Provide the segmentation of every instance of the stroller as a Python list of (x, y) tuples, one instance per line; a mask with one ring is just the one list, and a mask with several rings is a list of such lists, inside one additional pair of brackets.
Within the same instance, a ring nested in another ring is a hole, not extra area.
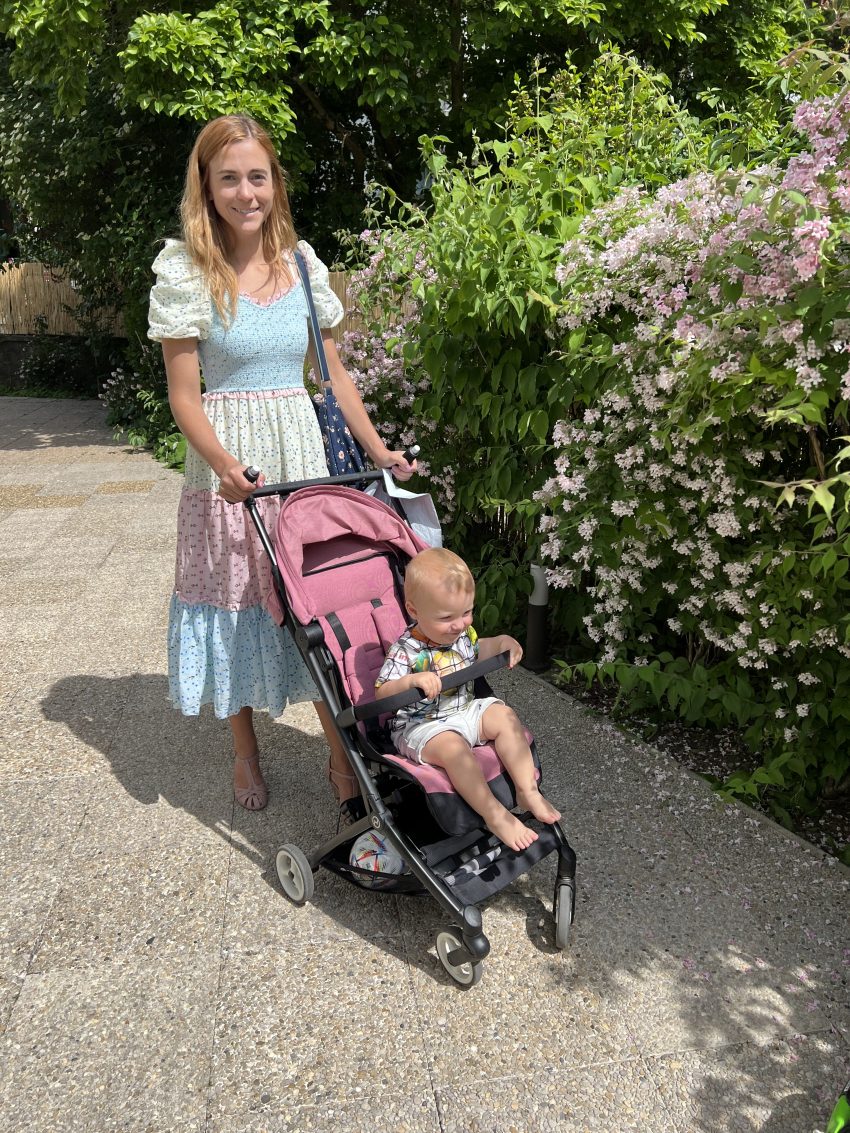
[[(375, 701), (374, 682), (388, 648), (409, 624), (403, 597), (405, 563), (425, 546), (397, 511), (351, 485), (381, 478), (380, 470), (297, 483), (263, 486), (246, 503), (271, 564), (275, 595), (271, 605), (285, 631), (291, 632), (334, 722), (362, 792), (364, 816), (307, 855), (295, 844), (286, 844), (277, 851), (276, 868), (284, 894), (297, 906), (309, 901), (314, 891), (314, 872), (322, 866), (355, 883), (389, 892), (430, 894), (447, 914), (450, 927), (436, 935), (436, 954), (450, 977), (463, 987), (478, 983), (489, 948), (478, 904), (505, 887), (553, 851), (559, 853), (553, 907), (555, 944), (566, 948), (574, 915), (576, 857), (560, 826), (521, 816), (538, 834), (538, 839), (522, 852), (509, 849), (482, 825), (482, 819), (457, 795), (443, 769), (409, 761), (394, 752), (385, 722), (399, 707), (422, 698), (417, 689)], [(351, 863), (351, 845), (370, 830), (407, 866), (407, 872), (374, 874)], [(517, 806), (513, 788), (491, 744), (474, 749), (492, 791), (509, 810)], [(475, 696), (493, 695), (484, 675), (508, 664), (507, 652), (443, 678), (443, 690), (474, 680)], [(255, 501), (264, 496), (282, 496), (273, 542)], [(527, 732), (539, 776), (540, 766), (532, 737)]]

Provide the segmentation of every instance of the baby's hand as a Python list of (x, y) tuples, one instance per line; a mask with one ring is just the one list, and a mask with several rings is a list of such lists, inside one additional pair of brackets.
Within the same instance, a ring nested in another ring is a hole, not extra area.
[(521, 659), (523, 655), (523, 651), (522, 647), (518, 641), (509, 635), (502, 635), (500, 652), (509, 651), (510, 658), (509, 663), (509, 667), (514, 667)]
[(424, 672), (412, 674), (412, 686), (421, 689), (425, 699), (431, 700), (439, 696), (442, 690), (442, 682), (440, 677), (435, 673), (431, 671), (422, 671)]

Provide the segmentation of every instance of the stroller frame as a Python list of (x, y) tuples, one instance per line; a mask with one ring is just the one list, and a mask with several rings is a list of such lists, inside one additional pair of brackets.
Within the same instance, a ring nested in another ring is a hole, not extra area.
[[(436, 937), (437, 955), (446, 971), (462, 987), (472, 986), (482, 977), (482, 962), (490, 950), (477, 902), (499, 891), (552, 852), (559, 854), (553, 902), (554, 944), (563, 950), (568, 944), (575, 908), (576, 856), (559, 823), (543, 824), (525, 814), (538, 832), (538, 839), (524, 851), (512, 851), (482, 826), (465, 834), (444, 836), (435, 842), (420, 844), (400, 827), (392, 809), (403, 799), (405, 788), (416, 785), (417, 807), (424, 807), (416, 777), (391, 761), (358, 726), (422, 698), (418, 689), (365, 704), (353, 705), (318, 621), (302, 624), (293, 615), (271, 538), (255, 503), (258, 498), (277, 495), (285, 498), (304, 488), (358, 486), (383, 478), (381, 470), (267, 486), (255, 490), (245, 503), (271, 565), (272, 580), (283, 611), (282, 630), (291, 634), (326, 706), (359, 786), (365, 815), (307, 854), (293, 844), (286, 844), (277, 851), (276, 867), (285, 895), (296, 905), (304, 905), (314, 893), (314, 873), (322, 866), (355, 883), (374, 881), (374, 875), (348, 863), (347, 846), (367, 830), (375, 830), (404, 859), (410, 874), (382, 876), (379, 891), (429, 893), (450, 918), (451, 928)], [(484, 675), (507, 665), (509, 654), (504, 652), (443, 679), (443, 690), (474, 680), (476, 696), (493, 695)], [(479, 880), (497, 857), (502, 869), (496, 885)], [(530, 739), (535, 764), (539, 767), (534, 740)], [(394, 573), (399, 599), (402, 579)], [(401, 507), (393, 508), (406, 521)], [(456, 886), (457, 874), (463, 883)]]

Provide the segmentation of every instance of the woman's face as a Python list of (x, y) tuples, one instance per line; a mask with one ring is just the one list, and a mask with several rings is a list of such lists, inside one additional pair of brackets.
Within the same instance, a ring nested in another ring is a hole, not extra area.
[(207, 191), (215, 209), (237, 242), (259, 232), (271, 209), (274, 193), (270, 164), (264, 149), (253, 138), (234, 142), (223, 148), (210, 162), (207, 179)]

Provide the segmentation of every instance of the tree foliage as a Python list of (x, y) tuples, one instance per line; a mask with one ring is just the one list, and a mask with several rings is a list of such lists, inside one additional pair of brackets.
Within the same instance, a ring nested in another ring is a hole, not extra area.
[(353, 284), (366, 330), (349, 335), (343, 354), (384, 432), (421, 443), (457, 545), (476, 561), (485, 630), (510, 621), (517, 613), (516, 596), (526, 588), (537, 504), (531, 498), (545, 477), (546, 447), (559, 414), (567, 375), (551, 343), (560, 292), (554, 269), (563, 244), (575, 234), (583, 215), (627, 184), (659, 184), (707, 162), (713, 135), (672, 99), (666, 78), (645, 71), (631, 58), (609, 50), (583, 78), (570, 66), (545, 83), (543, 76), (512, 94), (502, 139), (480, 144), (468, 162), (450, 163), (439, 139), (426, 143), (431, 181), (428, 210), (402, 209), (396, 224), (361, 234), (370, 258)]
[(678, 98), (693, 99), (703, 87), (721, 88), (727, 100), (739, 99), (763, 66), (788, 50), (813, 19), (803, 0), (744, 0), (731, 6), (720, 0), (659, 0), (648, 19), (644, 10), (622, 0), (443, 0), (437, 3), (359, 0), (255, 0), (248, 9), (224, 0), (211, 6), (126, 3), (119, 6), (99, 0), (0, 0), (0, 30), (12, 47), (9, 76), (16, 91), (26, 86), (50, 103), (59, 120), (71, 121), (87, 105), (97, 113), (106, 97), (128, 111), (198, 123), (223, 112), (240, 110), (258, 117), (281, 145), (295, 184), (330, 202), (333, 213), (322, 218), (326, 230), (355, 223), (365, 182), (375, 180), (411, 200), (422, 172), (416, 141), (420, 135), (444, 135), (466, 151), (473, 135), (489, 136), (518, 75), (527, 75), (535, 58), (551, 69), (572, 51), (577, 67), (586, 69), (607, 41), (635, 51), (644, 61), (669, 74)]

